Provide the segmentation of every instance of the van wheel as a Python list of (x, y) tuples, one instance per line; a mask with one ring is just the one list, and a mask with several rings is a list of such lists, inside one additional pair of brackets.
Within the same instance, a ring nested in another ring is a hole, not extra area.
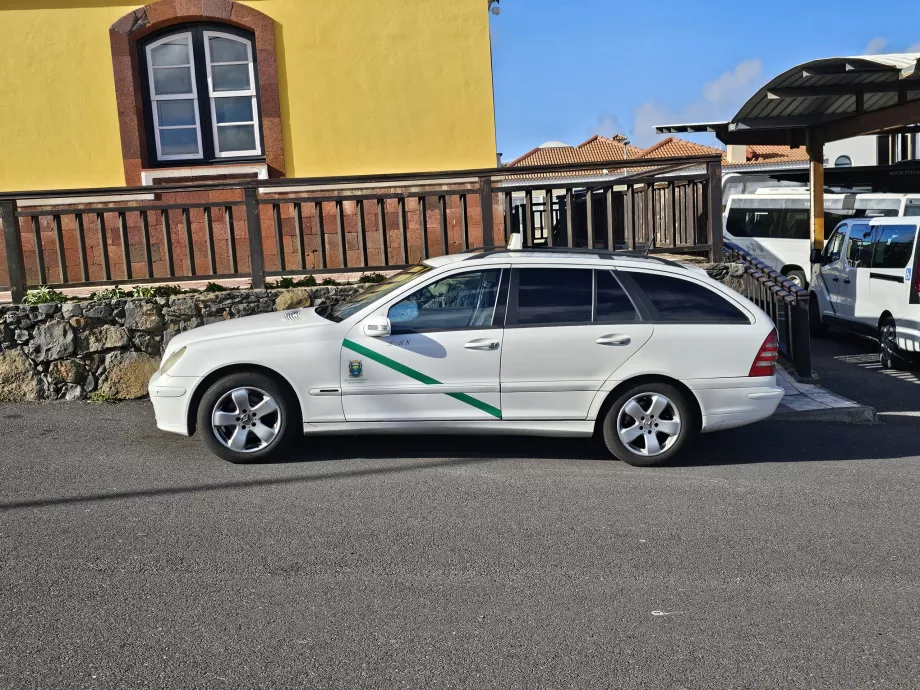
[(788, 279), (800, 288), (804, 290), (808, 288), (808, 282), (804, 271), (800, 270), (792, 270), (785, 274)]
[(817, 294), (811, 292), (809, 304), (809, 323), (810, 335), (813, 337), (823, 337), (827, 334), (828, 326), (822, 320)]
[(882, 323), (879, 334), (879, 361), (883, 369), (904, 369), (906, 363), (903, 357), (898, 351), (896, 335), (896, 325), (893, 318), (888, 317)]
[(603, 423), (603, 437), (608, 450), (617, 458), (631, 465), (647, 467), (665, 464), (681, 452), (697, 433), (696, 419), (690, 406), (682, 393), (673, 386), (662, 383), (650, 383), (635, 386), (621, 394), (609, 408)]
[(299, 407), (287, 390), (272, 378), (259, 373), (235, 373), (217, 380), (205, 393), (198, 408), (197, 426), (210, 450), (224, 460), (238, 464), (264, 461), (276, 456), (288, 446), (301, 424)]

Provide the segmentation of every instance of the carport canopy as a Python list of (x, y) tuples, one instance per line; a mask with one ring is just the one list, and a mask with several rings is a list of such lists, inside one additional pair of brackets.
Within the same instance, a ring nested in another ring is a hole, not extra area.
[(656, 126), (656, 131), (663, 134), (711, 132), (724, 144), (806, 146), (809, 155), (812, 246), (822, 248), (824, 241), (823, 212), (823, 190), (824, 186), (823, 149), (825, 143), (857, 136), (904, 131), (920, 122), (920, 52), (816, 59), (796, 66), (775, 77), (752, 96), (729, 122), (694, 123)]

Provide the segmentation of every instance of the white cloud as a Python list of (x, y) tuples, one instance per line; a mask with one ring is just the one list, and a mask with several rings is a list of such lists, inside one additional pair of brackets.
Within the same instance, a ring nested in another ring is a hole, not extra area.
[(881, 37), (877, 37), (870, 40), (864, 49), (862, 54), (867, 55), (879, 54), (883, 51), (887, 44), (887, 39)]
[(654, 130), (655, 125), (709, 121), (730, 118), (741, 104), (751, 96), (762, 78), (763, 68), (761, 60), (751, 59), (740, 62), (733, 70), (724, 73), (716, 79), (703, 85), (700, 94), (684, 107), (674, 109), (655, 101), (647, 101), (634, 109), (631, 137), (634, 144), (640, 146), (647, 146), (661, 138)]
[(598, 134), (605, 137), (612, 137), (618, 134), (623, 134), (626, 130), (615, 116), (609, 113), (602, 113), (598, 118), (597, 124), (593, 131), (594, 134)]

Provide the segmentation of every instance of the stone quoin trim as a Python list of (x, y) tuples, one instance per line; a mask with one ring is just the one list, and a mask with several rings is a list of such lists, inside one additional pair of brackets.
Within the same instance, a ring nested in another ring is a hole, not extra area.
[(110, 36), (115, 88), (126, 185), (137, 186), (142, 184), (141, 173), (149, 164), (144, 121), (144, 109), (136, 42), (152, 32), (177, 24), (206, 21), (231, 25), (247, 29), (254, 33), (261, 106), (261, 120), (265, 160), (270, 177), (284, 177), (284, 156), (273, 19), (257, 10), (230, 0), (163, 0), (143, 6), (125, 15), (110, 27)]

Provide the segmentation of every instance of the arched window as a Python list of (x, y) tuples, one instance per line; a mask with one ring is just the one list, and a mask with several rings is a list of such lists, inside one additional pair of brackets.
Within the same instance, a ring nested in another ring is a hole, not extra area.
[(149, 154), (152, 163), (173, 165), (178, 161), (191, 164), (233, 160), (260, 160), (263, 156), (257, 74), (252, 33), (235, 27), (218, 25), (186, 24), (153, 35), (139, 45)]
[(850, 157), (845, 155), (836, 157), (834, 164), (835, 167), (852, 167), (852, 161)]

